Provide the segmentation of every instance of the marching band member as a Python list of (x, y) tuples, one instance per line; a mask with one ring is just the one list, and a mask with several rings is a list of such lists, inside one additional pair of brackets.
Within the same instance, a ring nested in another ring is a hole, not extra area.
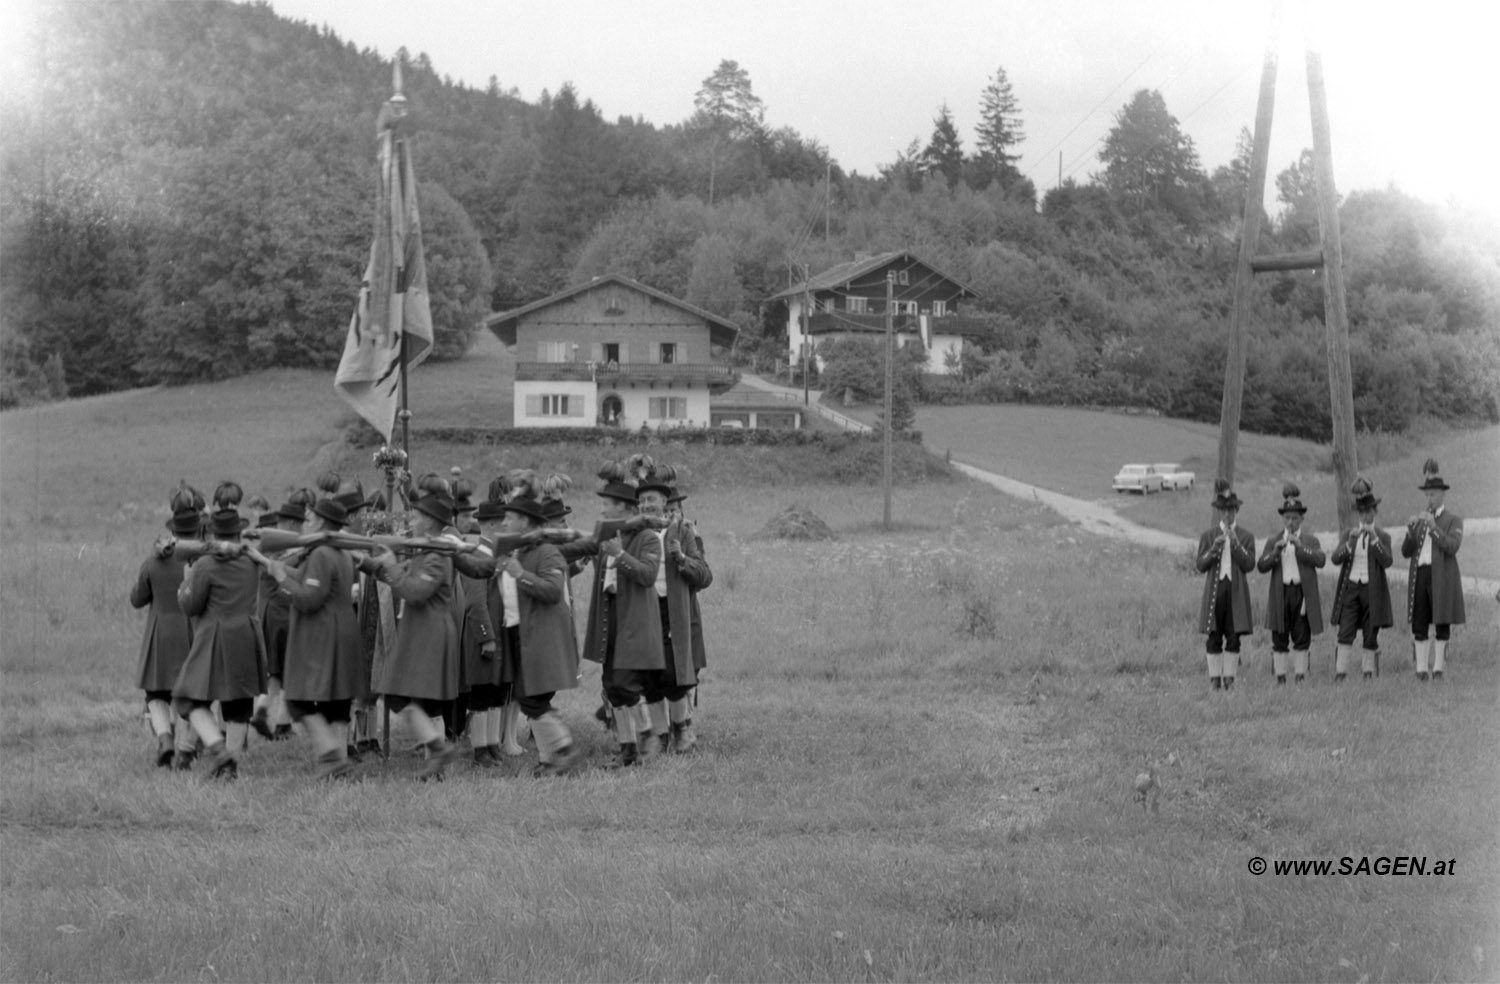
[(1205, 577), (1199, 616), (1199, 631), (1207, 635), (1206, 649), (1208, 671), (1213, 689), (1230, 690), (1237, 674), (1241, 635), (1252, 632), (1252, 608), (1246, 574), (1256, 566), (1253, 535), (1237, 527), (1235, 521), (1241, 502), (1225, 479), (1216, 479), (1213, 505), (1217, 518), (1217, 524), (1200, 535), (1196, 555), (1196, 567)]
[[(195, 619), (192, 646), (172, 690), (177, 713), (186, 715), (206, 747), (210, 777), (232, 779), (237, 776), (238, 755), (245, 745), (253, 701), (264, 689), (264, 646), (255, 617), (259, 576), (255, 562), (240, 549), (240, 534), (247, 524), (236, 509), (243, 496), (237, 483), (221, 483), (214, 496), (216, 508), (207, 531), (223, 548), (208, 553), (188, 565), (177, 597), (184, 613)], [(226, 726), (222, 733), (209, 706), (217, 700)]]
[[(348, 730), (352, 700), (364, 689), (363, 647), (353, 602), (354, 564), (348, 552), (320, 543), (295, 560), (295, 567), (274, 559), (265, 565), (271, 577), (289, 599), (290, 611), (286, 645), (284, 695), (291, 717), (303, 724), (312, 740), (320, 779), (347, 776), (354, 768), (348, 756)], [(343, 530), (349, 517), (344, 507), (330, 497), (314, 503), (307, 533)]]
[(1352, 646), (1357, 631), (1363, 635), (1362, 676), (1370, 680), (1379, 673), (1378, 633), (1380, 629), (1394, 624), (1386, 573), (1393, 560), (1390, 535), (1375, 524), (1379, 499), (1374, 495), (1371, 482), (1359, 476), (1351, 486), (1355, 509), (1360, 515), (1360, 522), (1350, 530), (1343, 532), (1331, 558), (1332, 564), (1341, 565), (1330, 620), (1338, 628), (1335, 663), (1335, 683), (1346, 679)]
[(1288, 671), (1288, 645), (1292, 648), (1291, 667), (1295, 682), (1302, 683), (1308, 671), (1308, 654), (1312, 636), (1323, 632), (1317, 573), (1327, 562), (1317, 537), (1300, 529), (1307, 509), (1300, 499), (1300, 489), (1289, 481), (1283, 487), (1283, 503), (1277, 512), (1283, 517), (1284, 531), (1280, 536), (1268, 538), (1257, 566), (1260, 572), (1270, 574), (1266, 620), (1272, 636), (1273, 670), (1278, 684), (1285, 684)]
[[(130, 604), (137, 609), (150, 606), (141, 648), (137, 675), (139, 688), (145, 692), (146, 709), (156, 741), (155, 762), (160, 767), (188, 768), (196, 749), (196, 737), (186, 719), (171, 714), (171, 691), (192, 646), (192, 628), (177, 599), (186, 564), (170, 547), (176, 537), (195, 538), (201, 534), (201, 496), (184, 484), (171, 496), (172, 518), (165, 525), (171, 535), (157, 540), (151, 555), (143, 562), (130, 595)], [(176, 741), (173, 736), (175, 719)]]
[[(474, 763), (481, 768), (492, 768), (500, 764), (499, 741), (501, 709), (506, 700), (510, 678), (505, 660), (501, 658), (498, 635), (488, 600), (491, 570), (486, 566), (476, 570), (475, 561), (462, 554), (455, 558), (455, 571), (462, 586), (463, 601), (460, 638), (462, 655), (462, 684), (467, 712), (467, 731), (470, 737)], [(479, 536), (483, 524), (478, 521), (478, 508), (471, 504), (473, 485), (465, 479), (455, 479), (456, 507), (460, 515), (457, 521), (466, 541), (484, 543)]]
[[(391, 652), (380, 668), (374, 687), (393, 712), (404, 712), (416, 737), (428, 749), (429, 759), (420, 774), (422, 779), (439, 779), (460, 753), (445, 737), (442, 726), (445, 708), (459, 693), (459, 631), (453, 609), (455, 588), (452, 562), (441, 553), (424, 549), (402, 563), (387, 549), (383, 549), (366, 562), (403, 605)], [(452, 523), (452, 500), (440, 492), (431, 492), (414, 501), (413, 536), (438, 537)]]
[(1463, 519), (1445, 508), (1444, 497), (1449, 487), (1440, 476), (1438, 463), (1430, 458), (1424, 463), (1424, 482), (1418, 489), (1426, 494), (1427, 510), (1410, 518), (1402, 546), (1402, 556), (1410, 559), (1408, 586), (1408, 613), (1413, 637), (1416, 679), (1424, 682), (1428, 680), (1429, 627), (1433, 628), (1431, 645), (1431, 679), (1442, 680), (1451, 626), (1465, 623), (1463, 590), (1457, 556), (1463, 537)]

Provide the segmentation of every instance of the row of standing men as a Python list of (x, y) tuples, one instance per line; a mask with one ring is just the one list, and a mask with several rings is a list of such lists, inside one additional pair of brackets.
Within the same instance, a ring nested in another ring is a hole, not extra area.
[[(639, 457), (603, 469), (601, 522), (589, 536), (565, 526), (567, 480), (520, 471), (491, 483), (489, 498), (474, 506), (469, 482), (425, 475), (409, 493), (411, 551), (402, 559), (385, 547), (352, 550), (321, 538), (278, 555), (260, 552), (239, 507), (243, 493), (233, 481), (220, 484), (207, 515), (202, 495), (185, 486), (174, 493), (168, 531), (141, 567), (130, 601), (150, 610), (141, 652), (139, 680), (156, 740), (157, 764), (190, 770), (201, 745), (211, 777), (234, 777), (251, 727), (274, 739), (298, 720), (314, 745), (318, 775), (337, 778), (354, 773), (360, 752), (379, 747), (370, 729), (376, 698), (405, 719), (427, 754), (420, 776), (439, 777), (461, 755), (456, 739), (465, 725), (476, 765), (496, 765), (505, 746), (518, 753), (510, 720), (524, 716), (537, 747), (536, 775), (560, 775), (580, 764), (572, 732), (552, 704), (558, 692), (579, 686), (579, 657), (601, 663), (605, 703), (598, 713), (619, 742), (611, 766), (632, 767), (656, 751), (690, 752), (698, 741), (691, 716), (699, 673), (707, 663), (697, 594), (713, 582), (697, 526), (683, 515), (672, 469)], [(370, 512), (362, 490), (324, 476), (325, 497), (296, 492), (268, 522), (307, 535), (360, 530)], [(574, 629), (572, 576), (593, 567), (588, 619), (581, 643)]]
[[(1340, 569), (1329, 621), (1337, 631), (1333, 679), (1340, 683), (1349, 674), (1356, 635), (1362, 640), (1361, 674), (1367, 681), (1380, 674), (1379, 631), (1395, 624), (1386, 571), (1394, 562), (1392, 536), (1377, 525), (1378, 499), (1369, 480), (1359, 477), (1349, 490), (1360, 522), (1341, 533), (1330, 559), (1315, 535), (1301, 528), (1307, 509), (1296, 484), (1285, 484), (1282, 503), (1283, 533), (1268, 539), (1257, 561), (1254, 536), (1235, 524), (1241, 501), (1223, 479), (1215, 487), (1216, 525), (1200, 535), (1195, 553), (1196, 569), (1205, 574), (1198, 619), (1199, 631), (1206, 635), (1207, 668), (1213, 690), (1230, 690), (1237, 675), (1241, 637), (1254, 629), (1247, 576), (1253, 569), (1270, 575), (1266, 620), (1272, 639), (1272, 668), (1278, 685), (1287, 683), (1288, 672), (1298, 684), (1308, 677), (1310, 641), (1324, 630), (1317, 574), (1329, 560)], [(1420, 490), (1427, 498), (1427, 510), (1408, 519), (1401, 547), (1402, 556), (1409, 559), (1408, 606), (1416, 681), (1443, 680), (1452, 626), (1464, 623), (1464, 598), (1457, 557), (1463, 538), (1463, 520), (1444, 505), (1449, 485), (1442, 479), (1437, 462), (1428, 458)]]

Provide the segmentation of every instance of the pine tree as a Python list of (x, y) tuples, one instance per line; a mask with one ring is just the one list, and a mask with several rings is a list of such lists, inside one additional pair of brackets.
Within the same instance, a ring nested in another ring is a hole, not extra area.
[(1019, 104), (1003, 67), (999, 67), (983, 91), (981, 99), (980, 121), (976, 129), (977, 135), (976, 161), (983, 184), (996, 181), (1007, 190), (1021, 176), (1015, 165), (1020, 155), (1008, 152), (1024, 140)]
[(930, 141), (922, 154), (922, 167), (925, 175), (941, 174), (952, 189), (962, 177), (964, 159), (961, 143), (949, 109), (944, 102), (939, 114), (934, 120), (934, 130)]

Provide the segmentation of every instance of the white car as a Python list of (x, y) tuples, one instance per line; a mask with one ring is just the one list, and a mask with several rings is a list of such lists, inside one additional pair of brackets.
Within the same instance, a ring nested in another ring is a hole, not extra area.
[(1162, 478), (1162, 486), (1164, 490), (1185, 490), (1193, 488), (1195, 480), (1195, 472), (1182, 470), (1179, 464), (1173, 463), (1158, 463), (1153, 466), (1155, 470)]
[(1114, 478), (1112, 488), (1118, 492), (1136, 491), (1145, 494), (1163, 491), (1163, 479), (1156, 471), (1154, 465), (1144, 464), (1126, 464)]

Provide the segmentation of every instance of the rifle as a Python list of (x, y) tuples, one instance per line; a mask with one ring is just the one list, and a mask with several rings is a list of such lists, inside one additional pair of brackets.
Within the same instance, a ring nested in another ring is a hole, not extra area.
[[(396, 552), (417, 552), (428, 551), (451, 555), (471, 552), (477, 549), (477, 545), (442, 537), (403, 537), (387, 535), (364, 536), (328, 530), (305, 534), (280, 530), (244, 530), (244, 541), (258, 541), (260, 551), (275, 552), (326, 545), (342, 550), (376, 552), (386, 548)], [(208, 554), (223, 557), (233, 557), (247, 552), (252, 545), (246, 543), (177, 539), (168, 539), (158, 548), (162, 556), (173, 554), (189, 561)]]

